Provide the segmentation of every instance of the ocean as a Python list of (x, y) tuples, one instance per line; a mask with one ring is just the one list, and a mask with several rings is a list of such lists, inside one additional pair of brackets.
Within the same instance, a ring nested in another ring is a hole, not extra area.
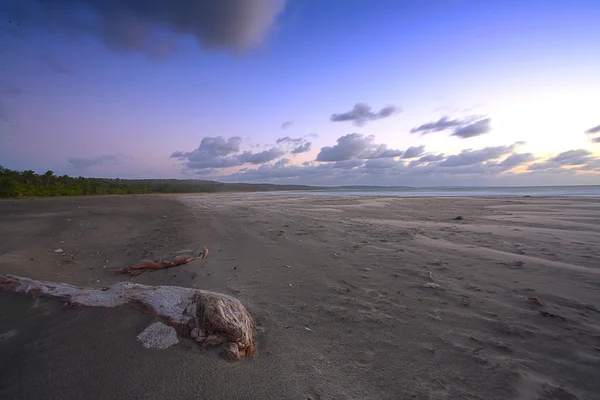
[(407, 187), (391, 188), (379, 188), (375, 187), (371, 188), (349, 189), (344, 188), (336, 189), (331, 189), (298, 191), (272, 192), (270, 193), (333, 196), (387, 196), (410, 197), (520, 197), (528, 196), (535, 197), (600, 197), (600, 185), (583, 185), (581, 186), (532, 186), (510, 187), (431, 187), (411, 188)]

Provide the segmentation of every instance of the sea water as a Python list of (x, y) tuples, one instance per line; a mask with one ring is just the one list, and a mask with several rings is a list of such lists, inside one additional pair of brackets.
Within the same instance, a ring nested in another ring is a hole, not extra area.
[(272, 192), (270, 193), (334, 196), (389, 196), (412, 197), (447, 197), (451, 196), (468, 197), (522, 197), (526, 196), (537, 197), (600, 197), (600, 185), (583, 185), (579, 186), (531, 186), (509, 187), (419, 187), (421, 188), (407, 187), (392, 188), (390, 187), (380, 188), (376, 187), (355, 189), (351, 188), (329, 188), (321, 190), (312, 190)]

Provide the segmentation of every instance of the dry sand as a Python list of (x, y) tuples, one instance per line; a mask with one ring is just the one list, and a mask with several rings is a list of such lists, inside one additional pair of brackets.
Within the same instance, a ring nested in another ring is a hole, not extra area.
[[(226, 362), (213, 351), (200, 350), (191, 340), (181, 339), (179, 344), (164, 350), (144, 348), (136, 337), (157, 319), (132, 308), (61, 310), (58, 300), (35, 301), (16, 294), (0, 294), (0, 398), (111, 398), (304, 399), (598, 399), (600, 395), (600, 205), (599, 199), (475, 198), (383, 198), (253, 194), (126, 196), (0, 202), (0, 272), (80, 285), (101, 286), (128, 279), (139, 283), (188, 286), (236, 295), (249, 309), (257, 322), (257, 358), (234, 363)], [(164, 271), (148, 272), (134, 278), (111, 274), (106, 270), (136, 263), (139, 259), (173, 255), (183, 249), (197, 249), (210, 248), (209, 258)], [(543, 306), (528, 298), (536, 296)]]

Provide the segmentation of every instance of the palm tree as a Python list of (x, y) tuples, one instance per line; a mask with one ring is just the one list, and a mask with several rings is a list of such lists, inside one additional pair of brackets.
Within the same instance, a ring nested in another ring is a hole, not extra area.
[(21, 173), (25, 185), (29, 186), (34, 184), (37, 176), (34, 170), (26, 170)]
[(54, 173), (52, 170), (48, 170), (43, 174), (43, 178), (44, 182), (46, 188), (48, 188), (53, 181), (55, 177)]

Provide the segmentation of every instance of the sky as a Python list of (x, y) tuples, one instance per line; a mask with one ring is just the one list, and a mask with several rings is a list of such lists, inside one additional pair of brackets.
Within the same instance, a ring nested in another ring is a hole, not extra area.
[(0, 0), (0, 165), (13, 169), (92, 177), (209, 179), (227, 182), (259, 182), (328, 185), (491, 186), (600, 184), (600, 2), (596, 0), (500, 0), (327, 0)]

